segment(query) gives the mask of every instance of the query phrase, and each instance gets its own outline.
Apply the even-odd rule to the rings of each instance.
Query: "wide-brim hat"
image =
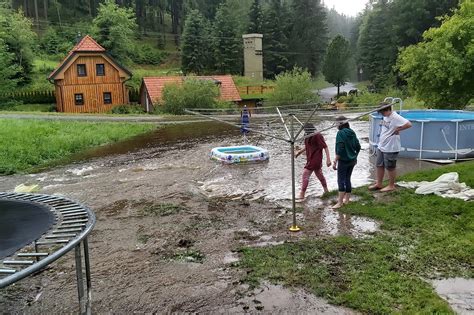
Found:
[[[389,108],[393,106],[393,104],[389,103],[381,103],[377,109],[377,112],[383,111],[384,109]]]

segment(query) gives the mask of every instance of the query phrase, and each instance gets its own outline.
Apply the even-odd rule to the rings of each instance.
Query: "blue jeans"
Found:
[[[351,176],[354,168],[357,163],[357,161],[345,161],[339,160],[338,163],[337,171],[338,183],[338,188],[339,192],[342,192],[351,193],[352,189],[351,180]]]

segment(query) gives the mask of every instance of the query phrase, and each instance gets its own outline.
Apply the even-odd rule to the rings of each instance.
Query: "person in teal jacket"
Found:
[[[333,209],[337,209],[348,203],[350,200],[350,196],[352,191],[351,176],[354,168],[357,163],[357,158],[361,148],[359,141],[354,131],[350,127],[346,117],[340,116],[335,120],[339,122],[338,127],[339,130],[336,137],[336,144],[335,148],[336,152],[336,157],[332,167],[337,170],[338,186],[339,193],[338,198],[338,202],[333,207]]]

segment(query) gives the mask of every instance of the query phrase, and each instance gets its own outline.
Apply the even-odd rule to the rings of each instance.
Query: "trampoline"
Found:
[[[76,274],[80,314],[91,314],[91,283],[87,235],[91,232],[95,223],[95,215],[90,209],[65,197],[36,194],[14,193],[0,193],[0,289],[12,284],[34,273],[39,271],[67,253],[74,250],[75,254]],[[86,269],[83,273],[83,264]]]

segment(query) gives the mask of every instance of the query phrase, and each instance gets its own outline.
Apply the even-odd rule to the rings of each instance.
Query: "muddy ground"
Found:
[[[93,312],[119,314],[159,312],[240,313],[247,312],[352,314],[351,310],[329,305],[323,300],[298,289],[291,289],[264,283],[257,289],[251,289],[241,281],[246,271],[233,266],[239,258],[238,249],[243,246],[268,246],[301,238],[344,234],[356,237],[368,237],[378,229],[378,223],[364,218],[347,216],[331,210],[329,206],[333,201],[322,201],[317,197],[323,192],[314,178],[310,185],[308,200],[299,206],[298,222],[304,230],[294,235],[288,231],[292,218],[289,207],[291,191],[288,147],[284,144],[256,136],[250,141],[270,150],[271,161],[261,164],[225,166],[209,161],[207,155],[214,146],[239,144],[243,141],[237,131],[215,123],[196,123],[176,126],[168,126],[148,135],[117,145],[101,148],[76,157],[78,162],[36,174],[0,177],[0,191],[11,191],[19,183],[39,183],[42,187],[42,193],[64,195],[88,205],[96,213],[97,223],[89,238],[91,256]],[[69,253],[42,273],[23,280],[0,293],[0,311],[7,313],[54,314],[74,313],[78,311],[77,293],[73,255]],[[368,151],[367,122],[354,123],[354,128],[362,139],[363,149],[354,181],[357,186],[368,183],[373,172]],[[335,171],[325,170],[331,190],[335,188]],[[424,167],[417,162],[407,162],[405,169],[410,170]],[[330,130],[326,135],[331,149],[334,142],[334,132]],[[304,159],[298,159],[297,165],[298,180],[304,164]]]

